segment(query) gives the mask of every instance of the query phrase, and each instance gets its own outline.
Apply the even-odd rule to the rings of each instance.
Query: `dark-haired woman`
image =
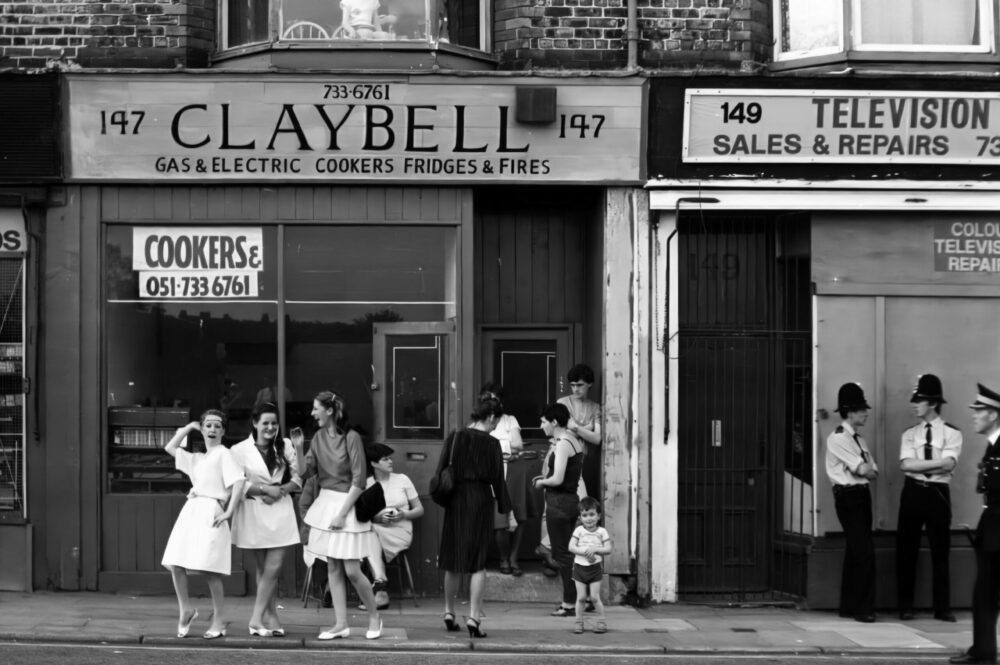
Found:
[[[495,399],[480,399],[470,417],[470,424],[465,428],[451,433],[445,441],[437,469],[438,473],[450,464],[453,468],[455,487],[445,511],[437,566],[445,572],[444,582],[445,604],[444,621],[448,630],[460,630],[455,621],[454,600],[463,573],[471,574],[469,586],[470,610],[466,625],[471,637],[485,637],[486,633],[480,629],[485,581],[485,566],[488,546],[491,540],[495,513],[505,514],[511,509],[503,473],[503,460],[500,443],[490,435],[503,413],[501,403]]]
[[[382,621],[376,606],[372,587],[361,570],[361,562],[370,549],[371,523],[358,521],[353,506],[366,486],[366,459],[362,437],[348,426],[346,404],[343,398],[329,391],[322,391],[314,398],[312,414],[319,426],[308,451],[300,460],[300,477],[305,480],[314,475],[318,476],[319,493],[303,519],[310,527],[309,540],[306,547],[313,555],[327,559],[330,587],[336,622],[333,627],[319,634],[318,640],[329,640],[348,637],[346,579],[350,580],[368,612],[369,624],[365,638],[376,639],[382,635]]]
[[[552,555],[558,565],[563,588],[562,601],[552,616],[575,617],[576,587],[572,577],[573,555],[568,548],[578,516],[578,501],[577,490],[583,467],[584,444],[567,429],[571,414],[564,404],[556,403],[546,407],[541,418],[542,431],[553,441],[553,452],[548,456],[544,476],[534,479],[534,487],[545,489],[546,523],[551,543]]]
[[[290,441],[281,437],[278,410],[274,404],[264,403],[256,408],[253,414],[253,431],[247,439],[231,448],[232,457],[243,470],[246,480],[243,502],[233,521],[233,542],[238,548],[251,550],[255,559],[257,589],[255,602],[249,622],[249,635],[268,637],[285,635],[279,623],[275,598],[278,578],[287,548],[299,542],[294,505],[289,494],[301,489],[295,450]]]

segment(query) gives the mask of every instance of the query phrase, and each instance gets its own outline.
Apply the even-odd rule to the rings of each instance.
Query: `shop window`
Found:
[[[273,41],[286,44],[317,45],[345,44],[355,47],[366,44],[401,42],[434,44],[442,41],[485,51],[485,33],[481,25],[486,0],[227,0],[221,4],[221,47],[226,49]]]
[[[24,258],[0,258],[0,342],[0,511],[22,518],[26,517],[25,470],[25,438],[24,309]]]
[[[153,227],[109,225],[105,233],[105,320],[108,492],[181,492],[190,485],[161,449],[177,428],[209,408],[221,409],[229,416],[225,443],[231,446],[250,435],[252,408],[263,401],[277,402],[285,411],[285,429],[300,425],[310,434],[316,427],[310,415],[313,396],[320,390],[333,389],[347,398],[351,423],[370,433],[373,427],[373,328],[377,322],[436,322],[454,319],[456,311],[457,232],[452,227],[373,226]],[[442,418],[422,396],[441,393],[440,371],[431,367],[434,353],[415,348],[402,365],[426,375],[406,405],[400,400],[400,418],[412,416],[415,408],[443,436]],[[255,247],[262,261],[252,266],[235,265]]]
[[[775,59],[781,61],[852,52],[879,52],[904,54],[951,53],[957,54],[980,53],[993,53],[993,0],[953,0],[945,5],[937,0],[779,0],[775,14],[775,32],[778,36]]]

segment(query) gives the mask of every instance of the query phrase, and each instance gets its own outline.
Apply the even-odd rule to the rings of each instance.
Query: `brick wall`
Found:
[[[0,66],[31,69],[61,61],[64,66],[171,68],[179,64],[188,67],[205,66],[214,41],[216,0],[151,0],[113,3],[90,0],[34,0],[30,2],[0,2]]]
[[[611,69],[626,67],[627,49],[625,38],[627,9],[625,0],[496,0],[494,22],[496,51],[505,70],[538,67],[572,69]],[[638,26],[640,34],[638,64],[646,68],[710,66],[739,68],[743,62],[767,62],[770,57],[770,18],[767,0],[638,0]]]

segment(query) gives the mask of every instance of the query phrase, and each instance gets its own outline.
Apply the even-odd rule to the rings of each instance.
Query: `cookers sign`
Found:
[[[258,273],[264,269],[263,231],[259,228],[227,227],[134,227],[132,245],[133,269],[138,271],[140,297],[157,299],[252,298],[258,296]]]
[[[0,256],[15,253],[24,253],[27,249],[27,243],[24,218],[22,210],[18,208],[0,208]]]

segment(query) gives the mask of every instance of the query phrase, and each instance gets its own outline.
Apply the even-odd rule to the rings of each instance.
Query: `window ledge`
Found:
[[[901,71],[913,67],[915,72],[926,73],[932,68],[945,69],[953,68],[955,72],[968,72],[986,69],[995,70],[1000,63],[1000,56],[996,53],[919,53],[904,51],[882,52],[884,51],[848,51],[837,53],[774,61],[769,66],[770,71],[777,72],[811,70],[827,72],[848,67],[858,69],[877,68],[883,71],[887,66],[898,67]]]
[[[254,44],[215,53],[212,58],[212,68],[268,71],[279,70],[321,70],[326,71],[349,70],[372,70],[409,71],[426,69],[469,70],[495,70],[499,59],[488,53],[475,49],[443,42],[433,44],[418,41],[406,42],[347,42],[284,41]]]

